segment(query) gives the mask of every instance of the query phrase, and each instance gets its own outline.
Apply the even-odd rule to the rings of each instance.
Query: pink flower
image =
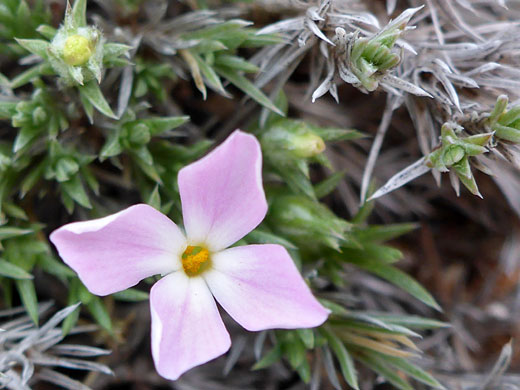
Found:
[[[71,223],[54,231],[50,237],[64,261],[77,273],[84,284],[93,294],[108,295],[134,286],[142,279],[158,274],[166,275],[151,288],[150,300],[152,324],[152,353],[158,373],[166,378],[174,380],[186,371],[222,355],[229,349],[231,342],[216,305],[215,299],[233,319],[250,331],[278,328],[292,329],[316,327],[325,321],[329,313],[314,297],[302,278],[286,250],[280,245],[248,245],[225,249],[254,229],[266,215],[267,205],[262,185],[260,145],[254,136],[236,130],[226,141],[205,157],[181,170],[178,179],[186,236],[176,224],[160,212],[145,204],[139,204],[112,215],[91,221]]]

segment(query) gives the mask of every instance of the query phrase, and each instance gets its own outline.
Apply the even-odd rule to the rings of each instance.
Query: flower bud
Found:
[[[463,159],[465,155],[465,151],[463,147],[459,145],[449,145],[444,150],[442,158],[444,165],[449,166],[451,166],[457,163]]]
[[[63,49],[63,58],[65,62],[69,65],[75,66],[79,66],[83,65],[88,61],[92,54],[91,44],[88,39],[83,36],[75,34],[71,36],[66,39]]]
[[[144,145],[148,143],[151,139],[151,136],[149,128],[146,124],[140,123],[131,128],[130,134],[130,138],[129,139],[132,144],[137,145]]]
[[[311,247],[316,247],[315,243],[319,242],[334,249],[338,249],[345,236],[344,235],[350,228],[349,223],[337,217],[324,205],[318,202],[302,196],[288,195],[283,196],[276,196],[270,210],[269,219],[269,223],[275,232],[286,236],[295,242],[304,247],[311,244]]]
[[[262,146],[268,154],[272,152],[279,152],[288,153],[294,157],[299,158],[310,158],[316,156],[324,151],[326,147],[322,138],[318,135],[304,122],[294,120],[282,119],[273,124],[263,136],[261,140]]]
[[[58,31],[49,46],[48,53],[50,65],[66,85],[82,85],[94,79],[100,81],[102,74],[104,53],[103,48],[105,40],[100,32],[96,27],[90,26],[73,28],[63,25]]]
[[[297,136],[293,138],[293,147],[292,151],[295,156],[305,158],[313,157],[323,152],[326,147],[323,139],[319,136],[313,133],[309,132],[309,133]]]
[[[142,123],[137,123],[133,122],[132,124],[126,124],[122,129],[121,135],[121,139],[122,145],[126,148],[138,147],[147,144],[151,139],[151,134],[149,128],[146,124]]]

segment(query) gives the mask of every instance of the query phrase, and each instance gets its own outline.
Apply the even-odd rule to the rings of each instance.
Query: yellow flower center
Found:
[[[208,250],[200,246],[188,246],[184,252],[182,256],[182,265],[185,272],[188,276],[195,276],[200,274],[210,266],[210,258]]]
[[[92,54],[90,43],[88,39],[80,35],[72,35],[66,39],[63,50],[63,58],[66,63],[73,66],[77,66],[84,65],[88,61]]]

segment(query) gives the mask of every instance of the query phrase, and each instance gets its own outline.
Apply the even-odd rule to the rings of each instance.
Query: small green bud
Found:
[[[445,148],[442,159],[445,166],[451,166],[457,163],[463,159],[465,155],[465,151],[463,147],[459,145],[449,145],[449,146]]]
[[[313,157],[323,152],[326,147],[325,143],[321,137],[311,132],[305,134],[299,135],[293,138],[292,143],[292,148],[293,154],[297,157],[306,158]]]
[[[44,108],[40,106],[39,106],[33,111],[32,116],[32,120],[34,125],[40,125],[44,124],[47,119],[47,114]]]
[[[65,62],[69,65],[76,66],[80,66],[85,64],[90,58],[92,54],[91,44],[88,39],[83,36],[75,34],[71,36],[66,39],[63,49],[63,58]]]
[[[262,146],[267,153],[282,152],[285,156],[289,151],[289,156],[300,158],[307,158],[314,157],[323,152],[326,148],[324,140],[309,127],[305,122],[295,120],[281,119],[271,125],[262,137],[261,142]]]
[[[334,249],[339,249],[340,244],[345,238],[345,233],[351,228],[349,223],[337,217],[324,205],[320,203],[302,196],[286,195],[284,196],[276,196],[271,206],[270,214],[268,222],[271,226],[274,232],[285,235],[295,242],[304,247],[311,246],[307,249],[316,249],[316,241]]]
[[[130,132],[130,135],[129,140],[131,144],[138,145],[144,145],[148,143],[151,139],[151,136],[149,128],[146,124],[140,123],[134,126],[133,126]]]
[[[151,134],[149,128],[146,124],[142,123],[136,124],[127,124],[123,126],[120,137],[121,144],[126,148],[139,147],[148,143],[151,139]]]

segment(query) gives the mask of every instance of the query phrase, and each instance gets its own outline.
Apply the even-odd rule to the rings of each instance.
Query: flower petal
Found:
[[[230,337],[223,323],[214,300],[204,280],[199,277],[188,277],[182,272],[176,272],[163,278],[152,287],[150,298],[152,321],[152,352],[157,371],[162,376],[173,381],[188,370],[196,366],[207,362],[225,353],[231,345]]]
[[[181,267],[180,257],[186,246],[186,240],[180,229],[167,217],[152,207],[139,203],[113,215],[89,221],[68,224],[54,231],[50,236],[62,259],[76,272],[89,291],[97,295],[106,295],[129,288],[148,276],[171,272]]]
[[[293,262],[287,251],[281,245],[247,245],[228,249],[212,255],[212,268],[203,275],[211,291],[221,306],[241,325],[248,330],[254,331],[266,329],[279,328],[291,329],[296,328],[307,328],[319,326],[327,319],[329,311],[322,306],[312,294]]]
[[[183,213],[184,223],[189,243],[204,244],[212,251],[217,251],[227,247],[240,239],[256,227],[263,219],[267,211],[267,205],[262,184],[261,170],[262,160],[260,145],[255,137],[237,130],[228,137],[226,141],[202,159],[183,168],[179,173],[178,179]]]

